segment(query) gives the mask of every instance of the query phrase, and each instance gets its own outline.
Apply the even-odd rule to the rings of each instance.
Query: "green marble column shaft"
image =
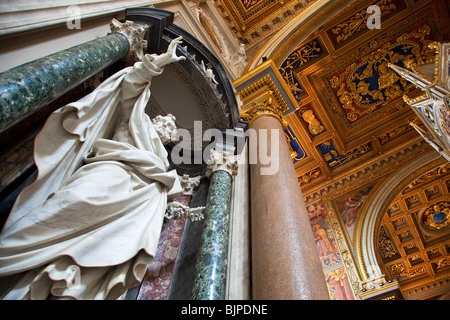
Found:
[[[22,120],[32,113],[56,99],[108,66],[119,60],[128,53],[130,46],[128,40],[123,34],[115,32],[101,38],[90,41],[21,65],[6,71],[0,74],[0,133]]]
[[[229,221],[232,181],[232,176],[228,171],[218,170],[212,173],[210,179],[210,183],[206,207],[205,218],[200,247],[196,263],[195,274],[192,295],[192,300],[224,300],[225,296],[227,269],[229,230]]]

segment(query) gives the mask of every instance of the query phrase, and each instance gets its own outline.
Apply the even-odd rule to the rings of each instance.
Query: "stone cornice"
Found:
[[[38,29],[64,23],[73,18],[73,13],[67,8],[70,6],[76,6],[79,10],[79,19],[84,19],[91,18],[108,14],[115,14],[131,7],[148,7],[155,3],[160,3],[165,1],[148,0],[150,1],[128,0],[102,0],[104,1],[97,0],[73,1],[68,4],[61,5],[50,0],[33,1],[25,0],[16,0],[13,5],[9,5],[10,1],[0,4],[0,36],[31,30]]]

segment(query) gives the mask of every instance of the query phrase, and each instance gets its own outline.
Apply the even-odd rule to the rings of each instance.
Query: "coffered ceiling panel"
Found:
[[[297,111],[287,117],[289,125],[288,129],[295,167],[303,191],[308,192],[324,185],[330,179],[346,174],[377,157],[381,157],[420,138],[409,123],[416,120],[415,114],[402,98],[406,94],[413,96],[420,93],[418,89],[395,73],[388,65],[393,64],[403,67],[429,61],[435,56],[435,50],[428,47],[432,42],[448,40],[448,12],[442,13],[443,1],[381,0],[376,3],[382,12],[380,29],[367,28],[370,15],[365,11],[372,1],[356,1],[339,12],[313,32],[309,38],[294,46],[294,50],[287,52],[281,60],[275,62],[283,78],[297,101]]]
[[[444,165],[416,179],[395,198],[384,215],[377,239],[378,254],[388,276],[399,281],[404,291],[408,293],[408,288],[417,286],[421,283],[426,283],[431,280],[446,277],[450,272],[450,165]]]
[[[267,36],[282,27],[289,21],[295,18],[309,6],[318,0],[305,0],[301,1],[287,0],[215,0],[215,5],[225,20],[232,31],[240,42],[244,43],[249,47],[259,42]]]

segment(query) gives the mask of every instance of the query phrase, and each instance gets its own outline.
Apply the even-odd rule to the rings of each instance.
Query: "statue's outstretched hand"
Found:
[[[177,45],[182,43],[181,38],[182,40],[182,36],[172,40],[169,45],[166,53],[159,55],[154,58],[153,63],[162,68],[163,67],[168,64],[182,60],[186,60],[186,57],[182,56],[177,56],[176,53]]]

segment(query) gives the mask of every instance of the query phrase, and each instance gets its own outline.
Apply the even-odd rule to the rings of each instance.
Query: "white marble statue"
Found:
[[[170,116],[154,124],[145,113],[145,108],[150,96],[150,84],[152,77],[162,74],[164,65],[186,58],[176,56],[176,46],[181,43],[181,37],[172,41],[166,53],[159,55],[145,55],[142,60],[110,77],[89,95],[56,111],[50,116],[35,142],[35,161],[38,168],[37,179],[22,191],[0,235],[0,299],[50,299],[59,298],[92,299],[115,299],[121,296],[126,290],[139,284],[149,263],[155,254],[164,218],[168,194],[176,194],[182,191],[175,170],[167,172],[169,165],[166,151],[159,135],[171,137],[175,129],[174,118]],[[120,115],[116,129],[111,133],[112,139],[99,138],[117,108]]]

